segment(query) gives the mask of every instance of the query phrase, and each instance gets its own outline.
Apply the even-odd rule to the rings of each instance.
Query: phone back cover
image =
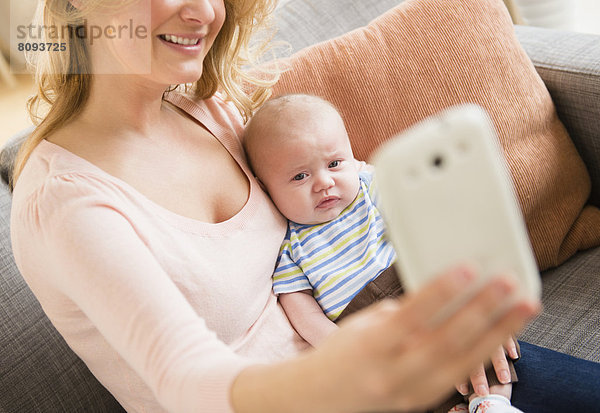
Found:
[[[541,290],[539,275],[524,222],[514,192],[513,186],[490,120],[481,108],[469,105],[453,108],[440,116],[428,119],[388,142],[374,156],[376,183],[380,191],[383,216],[386,220],[388,235],[398,254],[397,264],[407,290],[415,290],[432,278],[462,263],[474,264],[484,278],[508,272],[519,278],[525,294],[538,298]]]

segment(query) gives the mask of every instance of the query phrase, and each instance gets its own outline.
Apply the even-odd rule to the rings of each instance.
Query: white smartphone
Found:
[[[510,274],[517,278],[521,294],[538,299],[541,293],[540,276],[509,172],[492,123],[485,111],[477,105],[461,105],[449,109],[436,116],[427,119],[387,142],[378,149],[371,162],[375,167],[375,183],[379,190],[382,214],[386,222],[388,236],[397,251],[397,268],[406,291],[415,291],[435,277],[458,265],[468,263],[477,269],[481,283],[495,275]]]

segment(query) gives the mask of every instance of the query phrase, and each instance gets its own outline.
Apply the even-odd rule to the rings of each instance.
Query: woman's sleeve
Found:
[[[110,191],[91,178],[72,175],[53,178],[21,204],[13,216],[15,256],[23,272],[30,272],[29,276],[45,278],[78,306],[92,322],[107,341],[150,387],[163,407],[172,412],[231,412],[230,388],[235,376],[251,362],[236,355],[210,331],[158,263],[125,215],[99,195],[102,191]]]

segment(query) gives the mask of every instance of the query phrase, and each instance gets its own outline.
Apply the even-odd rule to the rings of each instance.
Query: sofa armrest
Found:
[[[516,30],[518,38],[544,81],[554,101],[559,117],[564,124],[587,167],[592,181],[592,190],[590,203],[600,207],[600,36],[596,35],[521,26],[517,26]]]
[[[10,137],[0,150],[0,177],[5,185],[9,185],[12,179],[13,168],[20,146],[33,131],[35,127],[31,126]]]

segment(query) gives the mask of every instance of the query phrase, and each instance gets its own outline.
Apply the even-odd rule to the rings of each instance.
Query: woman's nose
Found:
[[[183,20],[198,23],[203,25],[210,24],[215,19],[214,0],[185,0],[179,14]]]

